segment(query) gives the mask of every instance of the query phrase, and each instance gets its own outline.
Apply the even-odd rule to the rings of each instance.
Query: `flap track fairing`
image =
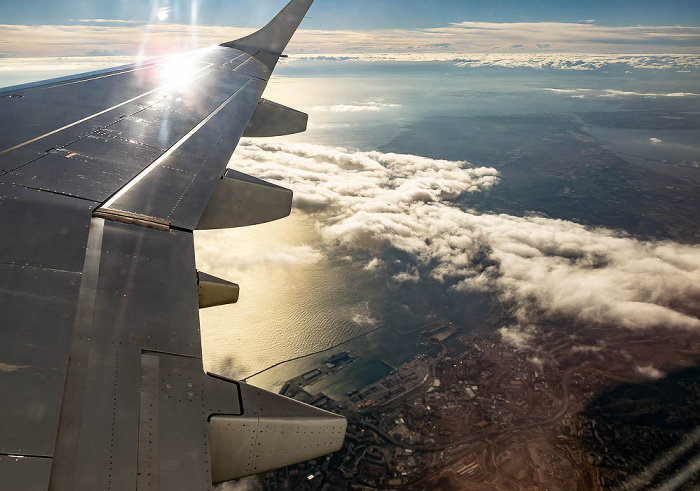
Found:
[[[228,169],[218,184],[197,225],[197,230],[204,230],[233,228],[264,223],[286,217],[291,213],[293,192],[290,190],[234,170]]]
[[[307,114],[262,98],[257,106],[256,110],[249,122],[244,133],[243,137],[271,137],[287,135],[303,132],[307,129],[308,116]]]
[[[243,405],[243,414],[239,416],[231,415],[213,415],[209,420],[209,437],[213,484],[264,472],[280,467],[316,458],[339,450],[344,442],[347,420],[343,417],[280,395],[269,392],[243,383],[238,383]]]
[[[232,304],[237,302],[239,297],[239,285],[199,271],[197,272],[199,309],[204,308]]]

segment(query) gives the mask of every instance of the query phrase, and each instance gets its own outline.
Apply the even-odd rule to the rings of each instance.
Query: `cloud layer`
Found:
[[[564,317],[598,325],[613,325],[631,329],[665,328],[700,330],[700,249],[670,242],[643,242],[608,229],[591,229],[572,222],[547,218],[481,214],[459,208],[449,200],[463,193],[482,192],[499,183],[495,169],[455,162],[379,152],[356,152],[316,145],[242,141],[231,163],[234,168],[293,188],[296,208],[314,216],[325,243],[343,248],[358,257],[379,256],[388,249],[403,251],[413,262],[394,275],[394,281],[434,280],[458,291],[485,291],[497,293],[511,307],[519,324],[501,334],[515,345],[526,342],[534,331],[529,325],[541,319]],[[378,259],[368,262],[367,269],[379,268],[382,264]]]
[[[628,91],[623,91],[611,89],[600,90],[583,88],[568,89],[548,88],[543,89],[543,90],[552,92],[575,98],[669,98],[700,97],[700,94],[689,92],[678,92],[666,93],[660,92],[651,93]]]
[[[482,53],[466,51],[456,52],[380,52],[304,54],[295,54],[290,56],[290,60],[305,61],[379,62],[409,62],[413,63],[444,62],[467,68],[477,68],[488,67],[580,70],[587,71],[613,68],[638,69],[667,69],[683,71],[700,68],[700,56],[681,54],[599,54],[559,52],[553,53],[509,52],[500,52],[499,46],[493,46],[494,53]]]
[[[357,102],[350,104],[346,104],[326,106],[314,106],[308,109],[312,111],[337,113],[358,112],[378,112],[387,109],[402,107],[398,104],[388,103],[377,101],[372,101],[368,102]]]
[[[293,39],[289,49],[291,53],[323,54],[344,53],[423,53],[492,53],[505,52],[564,53],[684,53],[697,55],[700,50],[700,26],[642,26],[612,27],[600,26],[590,23],[503,23],[461,22],[442,27],[421,29],[344,30],[300,30]],[[3,40],[3,51],[20,56],[60,56],[81,55],[90,50],[117,50],[134,55],[141,53],[160,54],[225,42],[250,33],[251,29],[244,28],[166,24],[143,25],[107,19],[80,19],[77,25],[0,25],[0,36]]]

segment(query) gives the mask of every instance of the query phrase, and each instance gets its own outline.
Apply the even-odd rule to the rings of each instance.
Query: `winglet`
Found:
[[[261,51],[278,55],[282,53],[313,2],[313,0],[291,0],[277,16],[264,27],[258,31],[240,39],[221,44],[221,46],[235,48],[253,55]]]

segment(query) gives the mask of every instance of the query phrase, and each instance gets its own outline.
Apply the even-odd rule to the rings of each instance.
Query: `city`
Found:
[[[508,343],[496,332],[467,333],[445,319],[419,328],[427,353],[419,355],[380,380],[337,401],[313,391],[313,381],[352,363],[355,358],[350,352],[339,352],[330,357],[323,367],[289,381],[282,392],[346,416],[349,423],[344,449],[327,457],[262,475],[265,488],[322,489],[383,489],[387,488],[438,489],[606,489],[641,471],[659,449],[671,445],[699,423],[696,409],[700,392],[695,372],[665,379],[664,384],[677,384],[682,393],[672,408],[667,401],[654,401],[642,393],[637,407],[631,400],[612,421],[602,416],[600,409],[612,376],[617,369],[604,361],[604,349],[583,349],[574,341],[578,336],[542,336],[531,341],[539,346],[537,355]],[[660,409],[677,414],[674,429],[658,429],[658,417],[644,425],[624,424],[624,412],[657,414]],[[631,457],[629,451],[635,440],[644,442],[644,450]],[[700,435],[688,446],[696,446],[700,440]]]

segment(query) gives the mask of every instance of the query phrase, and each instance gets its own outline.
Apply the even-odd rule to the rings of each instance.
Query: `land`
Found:
[[[700,432],[692,432],[700,423],[700,368],[694,368],[696,348],[700,346],[700,337],[684,333],[644,336],[613,329],[605,331],[577,328],[578,336],[552,326],[534,340],[537,350],[520,350],[506,344],[496,332],[467,333],[447,320],[421,327],[428,354],[419,355],[382,379],[337,401],[322,394],[309,394],[312,403],[347,416],[349,425],[344,448],[336,454],[261,476],[265,489],[558,489],[609,489],[640,475],[664,453],[683,444],[687,446],[648,478],[650,484],[683,467],[700,447]],[[653,350],[690,367],[656,381],[635,372],[634,358],[641,355],[654,360]],[[630,356],[622,360],[616,354],[623,343]],[[352,355],[341,351],[334,358],[347,361]],[[435,337],[435,332],[452,332],[445,340]],[[698,477],[686,484],[690,486],[700,484]],[[664,360],[657,357],[655,363],[664,367]],[[289,382],[299,383],[299,376]]]

